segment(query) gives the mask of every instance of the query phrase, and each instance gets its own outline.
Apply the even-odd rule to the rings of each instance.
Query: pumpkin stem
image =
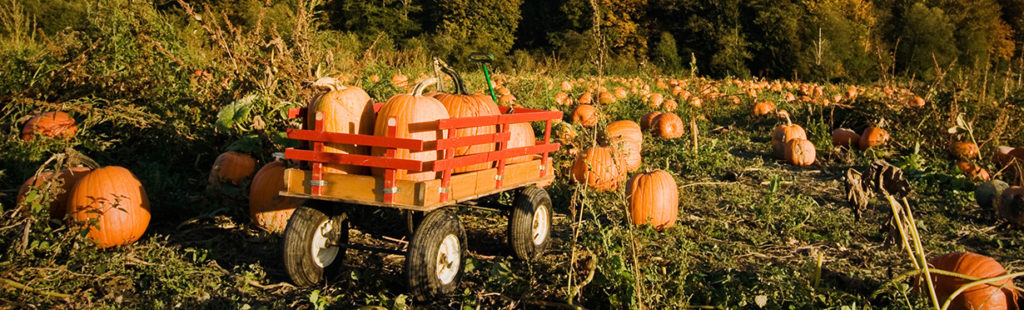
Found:
[[[335,78],[331,77],[323,77],[316,80],[312,85],[314,89],[329,91],[343,90],[346,88],[340,81]]]
[[[465,83],[461,76],[458,72],[446,65],[440,65],[440,70],[450,76],[452,79],[455,89],[453,93],[460,95],[469,95],[465,88]]]
[[[411,95],[418,97],[422,96],[423,91],[428,87],[436,83],[437,79],[432,77],[428,77],[417,84],[415,86],[411,93]]]
[[[776,112],[779,117],[784,117],[788,126],[792,126],[792,124],[789,113]]]

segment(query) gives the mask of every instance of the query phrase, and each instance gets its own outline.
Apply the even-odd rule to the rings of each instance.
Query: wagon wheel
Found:
[[[410,291],[415,298],[422,301],[451,294],[456,290],[462,278],[467,245],[465,232],[457,216],[447,209],[438,209],[427,214],[417,228],[409,245],[406,262],[406,270]]]
[[[348,232],[350,225],[347,215],[343,213],[330,217],[321,210],[310,207],[303,206],[296,209],[290,218],[284,233],[283,248],[283,260],[288,274],[294,284],[301,287],[309,287],[320,283],[336,271],[340,267],[345,254],[345,246],[348,241]]]
[[[531,186],[524,189],[517,194],[513,203],[513,209],[510,215],[508,237],[511,246],[517,258],[529,261],[543,253],[549,243],[550,230],[552,221],[551,200],[548,194],[544,189],[535,186]]]

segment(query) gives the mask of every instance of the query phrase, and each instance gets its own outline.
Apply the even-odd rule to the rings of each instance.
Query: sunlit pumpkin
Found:
[[[837,147],[852,147],[859,143],[859,135],[854,131],[850,129],[844,128],[838,128],[833,130],[831,134],[832,138],[832,144]]]
[[[83,176],[75,186],[68,197],[67,206],[67,211],[71,216],[71,220],[75,223],[83,223],[89,227],[88,237],[101,248],[129,244],[139,239],[147,229],[151,217],[148,198],[145,190],[135,176],[128,170],[122,167],[114,166],[109,166],[94,170]]]
[[[655,109],[657,109],[661,107],[664,102],[664,98],[662,94],[658,93],[652,93],[649,98],[650,102],[650,106]]]
[[[651,130],[653,127],[654,121],[658,115],[662,114],[662,113],[658,111],[654,111],[649,113],[642,117],[640,121],[640,125],[643,130]]]
[[[800,126],[792,123],[788,117],[786,119],[787,123],[777,126],[772,133],[771,138],[771,143],[774,156],[780,159],[785,159],[785,144],[791,140],[796,139],[807,139],[806,131]]]
[[[392,77],[391,80],[392,84],[396,87],[402,89],[402,88],[406,88],[408,85],[408,77],[403,74],[399,73],[395,73]]]
[[[633,121],[625,120],[620,120],[609,124],[605,130],[609,144],[619,152],[625,163],[626,170],[630,172],[634,171],[640,167],[642,163],[641,151],[643,136],[640,126]]]
[[[614,90],[614,94],[617,99],[623,99],[627,98],[628,94],[625,88],[621,87],[619,87]]]
[[[336,81],[321,79],[314,85],[328,92],[316,97],[308,107],[306,129],[314,130],[316,113],[320,112],[323,117],[323,130],[327,132],[351,134],[372,135],[373,131],[374,114],[372,105],[373,101],[365,91],[358,87],[347,87]],[[370,147],[345,144],[325,143],[323,147],[324,152],[347,154],[369,155]],[[365,167],[339,164],[323,164],[323,171],[327,173],[352,174],[366,174],[370,171]]]
[[[570,92],[573,88],[573,86],[571,82],[567,81],[563,81],[562,83],[561,81],[560,87],[563,92]]]
[[[597,112],[595,107],[591,105],[587,104],[581,104],[573,111],[572,118],[572,122],[580,125],[586,127],[593,127],[597,124],[598,120]]]
[[[622,168],[622,160],[616,157],[617,153],[610,147],[598,146],[594,146],[578,154],[573,163],[572,169],[573,179],[578,183],[584,183],[589,187],[598,191],[605,191],[617,189],[625,172]]]
[[[508,143],[508,148],[513,148],[535,146],[537,137],[536,136],[533,127],[528,123],[514,123],[509,125],[510,139]],[[515,157],[506,160],[506,163],[511,164],[529,161],[536,157],[536,155],[525,155],[521,156]],[[568,126],[564,126],[569,128],[569,130],[573,130]]]
[[[673,112],[678,108],[678,104],[676,100],[670,99],[666,100],[663,104],[663,108],[664,110],[669,112]]]
[[[581,104],[582,105],[589,105],[593,103],[593,94],[589,92],[585,92],[577,99],[577,103]]]
[[[25,141],[33,141],[35,134],[51,137],[58,137],[64,139],[69,139],[73,137],[77,131],[75,119],[65,112],[47,112],[35,116],[29,119],[24,125],[21,132],[21,139]]]
[[[965,310],[988,310],[1017,309],[1016,292],[1010,279],[1005,279],[987,284],[977,284],[969,287],[965,290],[952,301],[948,309]],[[998,262],[987,256],[969,252],[955,252],[936,257],[928,261],[931,268],[953,272],[977,278],[990,278],[1005,275],[1006,271]],[[931,277],[936,294],[940,302],[944,302],[957,290],[973,281],[956,277],[932,273]]]
[[[962,160],[969,160],[978,157],[979,153],[979,149],[976,143],[968,142],[956,141],[958,142],[952,142],[949,147],[951,154],[956,158]]]
[[[76,183],[92,169],[85,167],[72,167],[74,168],[64,169],[59,172],[49,171],[44,171],[30,178],[23,183],[19,189],[17,196],[17,201],[19,204],[23,202],[31,186],[39,187],[43,187],[54,183],[55,179],[59,179],[61,183],[60,193],[55,196],[51,201],[48,210],[51,218],[57,219],[61,219],[66,215],[67,198]]]
[[[808,166],[814,163],[816,155],[815,147],[811,141],[803,138],[794,138],[786,142],[784,148],[784,157],[787,162],[797,166]]]
[[[610,104],[615,103],[616,99],[615,95],[612,94],[607,92],[600,92],[598,96],[598,102],[601,104]]]
[[[302,199],[278,195],[280,191],[285,189],[284,174],[286,168],[285,161],[277,160],[265,165],[254,175],[249,192],[249,211],[250,219],[259,227],[270,232],[276,233],[283,232],[292,213],[306,201]]]
[[[774,112],[776,108],[775,104],[769,101],[761,101],[754,104],[752,111],[753,115],[758,117],[763,116],[770,115]]]
[[[444,107],[451,118],[486,116],[492,116],[500,114],[498,107],[492,100],[482,100],[477,96],[470,95],[467,91],[461,77],[456,71],[445,68],[445,72],[451,76],[455,87],[455,94],[439,94],[435,97]],[[495,133],[497,127],[493,125],[457,129],[449,133],[451,138],[468,137]],[[490,152],[495,149],[495,143],[489,143],[455,148],[454,157]],[[491,168],[491,161],[454,169],[452,173],[459,173],[483,170]]]
[[[969,161],[961,161],[957,163],[958,169],[969,179],[973,181],[986,181],[990,179],[990,175],[985,169]]]
[[[252,175],[256,167],[256,160],[250,155],[233,151],[229,151],[221,154],[216,158],[211,169],[208,180],[209,184],[218,184],[224,181],[229,181],[236,185],[244,179]]]
[[[659,137],[663,138],[672,139],[681,137],[684,132],[684,126],[680,117],[674,113],[663,113],[654,118],[654,128]]]
[[[374,136],[387,136],[389,119],[395,118],[396,133],[395,137],[416,139],[426,141],[436,141],[447,137],[447,132],[437,128],[437,120],[450,118],[443,104],[434,98],[423,96],[423,91],[437,80],[433,78],[428,78],[415,86],[412,92],[408,94],[399,94],[392,97],[385,102],[378,112],[374,129]],[[407,149],[397,149],[394,153],[394,158],[424,161],[433,161],[444,157],[444,150],[412,152]],[[395,174],[396,180],[426,181],[437,178],[437,173],[429,171],[414,172],[398,169]],[[387,149],[374,146],[371,151],[372,156],[384,156]],[[371,170],[375,176],[383,176],[385,169],[375,168]]]
[[[885,130],[877,127],[869,127],[864,130],[860,137],[859,144],[860,149],[865,150],[871,147],[883,145],[888,141],[890,137],[889,133]]]
[[[566,106],[571,104],[571,98],[565,93],[557,93],[555,97],[555,101],[560,105]]]
[[[678,187],[672,175],[661,169],[650,172],[638,174],[629,181],[626,188],[628,197],[631,220],[633,224],[638,225],[650,224],[659,230],[673,226],[677,220],[679,207]]]

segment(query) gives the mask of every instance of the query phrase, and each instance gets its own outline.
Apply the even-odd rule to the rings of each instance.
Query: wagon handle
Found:
[[[493,55],[482,52],[475,52],[470,54],[469,59],[470,57],[471,62],[476,62],[480,63],[485,75],[485,77],[487,84],[491,97],[495,104],[498,102],[495,93],[494,88],[491,82],[491,78],[487,66],[487,64],[492,62],[495,59]]]

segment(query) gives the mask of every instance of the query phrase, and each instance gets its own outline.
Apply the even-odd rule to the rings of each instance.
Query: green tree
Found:
[[[325,4],[324,9],[328,14],[330,23],[335,29],[355,32],[365,39],[372,39],[383,32],[389,37],[401,41],[419,34],[422,30],[421,22],[418,15],[422,10],[422,6],[410,0],[335,0]]]
[[[954,61],[959,51],[958,51],[953,35],[953,26],[943,10],[939,8],[930,8],[922,3],[915,3],[908,10],[902,30],[899,36],[900,42],[897,51],[898,62],[908,74],[914,74],[928,80],[934,78],[936,65],[944,68]]]
[[[806,1],[807,13],[804,34],[804,41],[808,42],[802,54],[807,68],[803,75],[815,79],[842,79],[858,81],[865,81],[871,79],[875,71],[876,59],[872,48],[878,39],[874,32],[876,28],[875,8],[871,3],[863,0],[828,0],[824,1]]]
[[[668,71],[677,71],[681,69],[682,61],[678,52],[675,39],[670,32],[662,32],[658,41],[655,45],[653,51],[654,61]]]
[[[453,62],[465,64],[469,54],[476,51],[481,51],[496,55],[507,55],[514,43],[516,31],[521,19],[520,8],[522,0],[439,0],[435,3],[437,12],[440,18],[437,24],[437,33],[436,50],[442,55],[450,57]]]

